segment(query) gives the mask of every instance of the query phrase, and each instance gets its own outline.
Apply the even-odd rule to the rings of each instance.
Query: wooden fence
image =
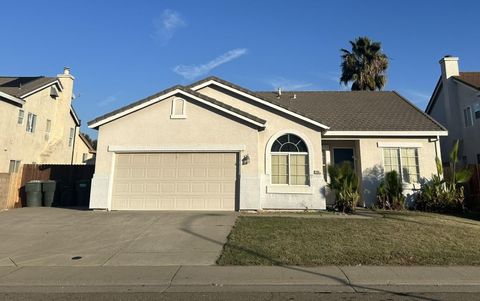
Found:
[[[478,165],[470,165],[469,167],[473,172],[473,174],[469,182],[466,186],[466,190],[465,194],[466,198],[466,205],[468,209],[479,211],[480,209],[480,164],[476,164]]]
[[[75,188],[77,181],[84,180],[90,180],[92,179],[95,167],[94,165],[60,165],[46,164],[42,165],[32,164],[26,164],[16,173],[10,174],[9,185],[6,201],[0,209],[10,209],[25,206],[26,201],[25,186],[26,183],[33,180],[55,180],[57,183],[57,191],[65,194],[60,197],[72,197],[65,193],[75,193]],[[2,206],[1,200],[0,202],[0,206]]]

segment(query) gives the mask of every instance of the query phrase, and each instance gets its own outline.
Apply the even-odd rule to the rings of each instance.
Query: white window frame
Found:
[[[75,128],[70,128],[70,130],[68,144],[69,147],[72,147],[73,143],[73,141],[75,134]]]
[[[33,113],[29,112],[27,116],[27,120],[26,131],[29,133],[35,133],[36,124],[37,120],[37,115]]]
[[[475,103],[473,107],[472,112],[473,116],[472,117],[472,122],[474,122],[474,120],[479,119],[480,119],[480,117],[477,118],[476,113],[479,112],[479,117],[480,115],[480,103]]]
[[[187,118],[186,111],[186,100],[182,98],[176,97],[175,96],[172,100],[171,113],[170,118],[173,119],[185,119]],[[175,110],[176,106],[177,103],[181,101],[182,103],[182,114],[176,114]]]
[[[287,155],[287,167],[288,171],[287,184],[283,184],[275,183],[272,182],[273,170],[270,174],[270,183],[271,185],[280,186],[306,186],[306,187],[310,186],[310,171],[309,160],[309,156],[308,152],[271,152],[271,156],[283,156]],[[304,155],[306,156],[307,168],[308,166],[306,175],[307,181],[308,184],[300,185],[302,184],[291,184],[291,175],[292,177],[291,170],[291,158],[290,160],[291,155]]]
[[[88,159],[88,153],[83,153],[82,156],[82,163],[85,163]]]
[[[467,106],[463,111],[464,123],[464,127],[467,128],[471,127],[474,125],[474,121],[473,114],[472,115],[473,110],[472,110],[471,106]],[[467,123],[468,119],[468,115],[470,116],[470,120],[469,118],[470,123]]]
[[[417,147],[383,147],[382,149],[381,147],[382,157],[382,161],[384,173],[385,175],[385,157],[384,150],[387,149],[394,149],[396,150],[399,157],[399,164],[400,162],[399,170],[397,171],[402,181],[402,183],[411,185],[412,184],[419,184],[420,180],[421,170],[421,164],[420,159],[419,148]],[[404,167],[403,160],[401,154],[401,149],[413,149],[416,151],[416,155],[418,163],[418,182],[406,182],[404,181],[403,172],[403,165]]]
[[[10,160],[9,165],[9,172],[10,174],[15,173],[17,173],[19,169],[21,162],[20,160]],[[12,168],[12,162],[13,164],[13,171]]]
[[[21,109],[19,109],[19,112],[17,120],[17,124],[19,125],[23,125],[23,123],[25,116],[25,110]]]
[[[51,129],[51,120],[49,119],[46,120],[45,136],[45,140],[48,141],[50,137]]]

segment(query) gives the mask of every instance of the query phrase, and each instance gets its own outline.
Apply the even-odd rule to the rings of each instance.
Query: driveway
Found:
[[[116,211],[112,212],[96,211],[88,211],[54,208],[24,208],[0,212],[0,266],[129,266],[200,265],[213,265],[218,257],[237,216],[236,212],[168,212]]]

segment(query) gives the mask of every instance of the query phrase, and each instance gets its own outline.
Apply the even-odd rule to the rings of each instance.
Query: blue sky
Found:
[[[86,122],[102,114],[177,84],[187,84],[209,75],[215,75],[253,90],[271,90],[280,86],[285,89],[308,90],[343,90],[338,82],[340,58],[339,48],[349,47],[348,41],[365,35],[382,42],[384,52],[391,58],[386,90],[396,90],[423,109],[439,76],[438,60],[446,54],[460,56],[461,71],[480,71],[478,16],[480,1],[330,1],[137,1],[27,1],[2,3],[2,11],[9,12],[0,18],[0,36],[2,37],[0,75],[43,75],[52,76],[62,71],[64,66],[70,66],[76,79],[74,105],[83,121],[82,130],[90,134],[96,133],[87,129]]]

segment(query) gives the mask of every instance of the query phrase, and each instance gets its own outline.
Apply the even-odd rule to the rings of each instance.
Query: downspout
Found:
[[[77,133],[77,129],[79,129],[78,125],[77,127],[76,125],[74,132],[72,147],[71,164],[72,166],[73,164],[74,158],[74,154],[76,139]]]

